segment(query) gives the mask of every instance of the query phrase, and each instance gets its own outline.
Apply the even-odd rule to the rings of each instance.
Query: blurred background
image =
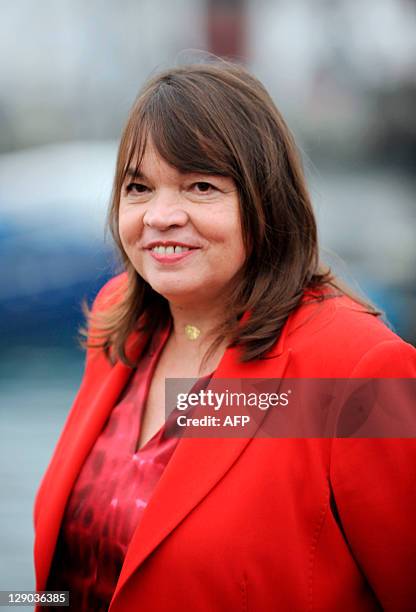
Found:
[[[117,142],[129,108],[143,81],[155,71],[177,64],[203,60],[206,51],[245,63],[266,85],[295,135],[302,152],[306,174],[318,218],[323,258],[342,276],[384,310],[395,330],[409,342],[416,342],[416,206],[415,202],[416,112],[416,0],[173,0],[89,0],[23,0],[3,4],[0,26],[0,304],[1,368],[0,372],[1,422],[0,589],[32,589],[32,500],[80,381],[84,354],[77,347],[77,329],[82,320],[81,299],[91,301],[101,284],[117,270],[111,241],[104,239],[104,223],[114,170]]]

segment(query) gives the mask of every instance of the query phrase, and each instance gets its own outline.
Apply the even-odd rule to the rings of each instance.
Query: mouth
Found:
[[[154,241],[156,242],[149,243],[145,248],[150,254],[150,256],[160,264],[174,264],[186,258],[190,257],[193,253],[202,247],[172,241],[160,242]]]
[[[174,246],[167,246],[167,247],[160,245],[158,245],[149,250],[154,253],[157,253],[163,255],[169,255],[181,253],[186,252],[191,250],[191,248],[187,247],[183,247],[178,245]]]
[[[164,256],[169,256],[176,255],[188,252],[194,250],[199,249],[200,247],[188,244],[172,241],[160,242],[156,242],[156,241],[149,244],[145,247],[145,250],[149,250],[153,254]]]

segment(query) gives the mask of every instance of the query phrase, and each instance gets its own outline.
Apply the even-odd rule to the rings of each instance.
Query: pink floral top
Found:
[[[107,610],[117,582],[129,543],[150,499],[151,495],[176,447],[180,437],[168,437],[163,435],[169,424],[169,420],[140,450],[136,451],[140,430],[140,425],[151,379],[159,356],[170,332],[169,326],[155,334],[150,345],[130,379],[84,464],[75,483],[67,504],[48,580],[47,590],[69,590],[70,608],[82,612],[99,612]]]

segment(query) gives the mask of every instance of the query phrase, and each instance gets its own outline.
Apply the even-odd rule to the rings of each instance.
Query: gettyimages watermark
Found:
[[[416,379],[374,378],[344,379],[235,379],[201,378],[197,379],[166,379],[165,392],[166,420],[165,437],[228,437],[321,438],[416,438]]]

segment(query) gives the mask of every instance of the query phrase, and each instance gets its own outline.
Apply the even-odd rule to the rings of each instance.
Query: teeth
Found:
[[[164,255],[168,255],[180,253],[191,250],[187,247],[177,246],[167,246],[167,247],[160,245],[159,245],[152,248],[152,251],[158,254]]]

